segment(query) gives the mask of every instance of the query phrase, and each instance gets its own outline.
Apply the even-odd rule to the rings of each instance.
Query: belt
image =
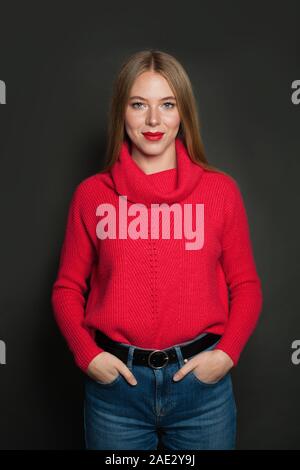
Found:
[[[145,349],[134,346],[134,351],[132,360],[133,364],[142,365],[146,365],[156,369],[164,367],[169,363],[177,362],[178,358],[174,346],[162,350],[156,349]],[[185,359],[198,353],[216,343],[221,336],[213,333],[205,333],[205,335],[186,344],[183,343],[175,345],[180,347],[183,358]],[[95,341],[102,349],[115,355],[119,358],[126,364],[130,345],[126,347],[123,344],[113,340],[99,330],[95,330]]]

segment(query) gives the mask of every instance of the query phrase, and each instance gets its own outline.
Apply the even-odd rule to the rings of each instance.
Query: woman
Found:
[[[234,178],[208,164],[201,139],[195,101],[190,81],[181,64],[172,56],[160,51],[146,50],[133,55],[123,65],[115,82],[109,117],[107,158],[104,170],[81,181],[76,188],[71,201],[57,278],[53,286],[52,303],[55,317],[78,366],[85,374],[85,397],[84,408],[85,442],[87,449],[157,449],[158,443],[167,449],[234,449],[236,436],[236,407],[230,370],[237,365],[240,355],[256,325],[262,306],[262,291],[253,256],[246,212],[239,186]]]

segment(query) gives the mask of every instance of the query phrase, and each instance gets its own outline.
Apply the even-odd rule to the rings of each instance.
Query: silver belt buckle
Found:
[[[148,359],[148,365],[153,368],[158,369],[162,368],[166,366],[169,360],[169,357],[166,351],[162,350],[154,350],[149,354]]]

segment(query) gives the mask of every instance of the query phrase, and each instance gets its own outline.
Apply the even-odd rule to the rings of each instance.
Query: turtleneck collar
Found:
[[[177,165],[176,169],[171,169],[151,174],[146,174],[138,165],[132,157],[129,144],[126,140],[122,142],[121,150],[118,158],[110,169],[110,172],[117,194],[127,196],[128,201],[135,203],[141,203],[149,207],[154,203],[165,203],[172,204],[185,199],[194,189],[198,183],[204,171],[202,167],[192,161],[182,140],[178,136],[175,140],[175,144]],[[170,191],[164,191],[162,185],[155,185],[156,176],[161,177],[174,176],[175,180],[173,187],[174,189]]]

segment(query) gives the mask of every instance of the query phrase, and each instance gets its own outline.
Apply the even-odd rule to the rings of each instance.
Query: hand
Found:
[[[227,353],[223,351],[218,349],[208,351],[204,351],[192,357],[184,366],[179,369],[173,377],[174,380],[176,376],[180,380],[188,373],[194,369],[197,373],[194,375],[198,375],[201,381],[208,383],[215,383],[221,379],[232,368],[234,364],[232,360]],[[202,372],[200,377],[199,372]]]
[[[122,374],[129,384],[136,385],[137,382],[134,376],[127,366],[119,358],[112,354],[108,352],[104,351],[95,356],[88,366],[87,373],[93,380],[97,380],[104,383],[109,383],[117,378],[118,374]]]

